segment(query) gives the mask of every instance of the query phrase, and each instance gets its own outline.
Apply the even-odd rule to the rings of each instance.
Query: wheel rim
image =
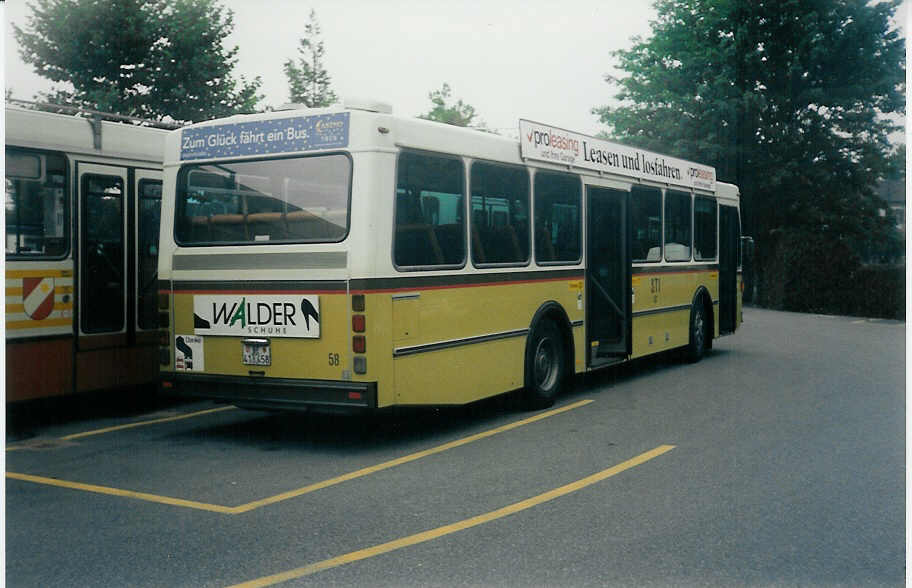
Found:
[[[557,362],[557,350],[555,342],[552,338],[546,336],[539,340],[535,351],[534,360],[534,379],[537,388],[541,390],[550,390],[554,385],[556,381],[559,369]]]
[[[695,311],[693,325],[693,339],[696,349],[702,349],[704,344],[705,331],[704,328],[704,321],[702,309],[697,308]]]

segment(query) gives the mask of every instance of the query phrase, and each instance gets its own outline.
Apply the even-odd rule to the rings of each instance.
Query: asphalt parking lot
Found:
[[[205,403],[154,402],[75,407],[58,415],[14,416],[6,433],[6,581],[14,586],[263,586],[276,584],[360,586],[793,585],[901,585],[904,577],[904,396],[903,325],[752,310],[749,331],[718,341],[710,357],[693,366],[668,356],[583,379],[551,409],[524,413],[507,395],[464,408],[423,409],[365,417],[262,413]]]

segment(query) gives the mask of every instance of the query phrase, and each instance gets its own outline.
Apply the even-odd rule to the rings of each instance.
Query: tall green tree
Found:
[[[315,10],[311,10],[308,22],[305,26],[305,35],[300,40],[298,51],[299,56],[297,63],[290,59],[285,62],[284,71],[288,80],[290,98],[291,102],[304,104],[309,107],[320,107],[332,105],[338,99],[331,89],[331,78],[323,63],[325,52],[324,44],[321,38],[321,30]]]
[[[635,38],[633,48],[614,52],[624,76],[605,78],[617,86],[619,105],[594,108],[612,138],[716,166],[720,179],[737,183],[741,190],[746,231],[755,235],[762,253],[775,254],[777,234],[790,233],[814,234],[844,244],[860,254],[878,243],[896,238],[888,219],[880,218],[877,210],[886,207],[875,195],[875,187],[895,163],[889,137],[898,127],[885,114],[904,114],[905,42],[890,23],[901,1],[871,2],[864,0],[658,0],[655,4],[658,15],[648,39]]]
[[[239,47],[225,48],[224,40],[234,29],[233,13],[219,5],[217,0],[34,0],[26,27],[14,26],[14,34],[20,45],[20,55],[39,75],[72,87],[56,88],[44,98],[122,114],[157,119],[169,118],[181,122],[197,121],[243,112],[253,112],[261,97],[257,93],[261,83],[259,76],[250,82],[233,78]]]
[[[427,113],[421,114],[419,118],[440,122],[457,126],[485,129],[484,123],[477,119],[477,114],[474,107],[465,103],[460,98],[453,103],[451,86],[444,82],[441,89],[430,92],[429,97],[433,106]]]

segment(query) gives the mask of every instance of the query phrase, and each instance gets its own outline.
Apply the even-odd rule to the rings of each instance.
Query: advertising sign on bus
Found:
[[[209,158],[287,153],[347,147],[349,134],[349,112],[240,122],[188,128],[181,130],[181,160],[193,160]]]
[[[714,191],[716,179],[715,168],[639,149],[568,131],[555,127],[521,119],[520,124],[521,157],[530,159],[651,180],[674,185]]]
[[[195,295],[193,300],[194,314],[194,335],[255,336],[315,338],[320,337],[319,297],[315,295],[288,294],[290,295]]]

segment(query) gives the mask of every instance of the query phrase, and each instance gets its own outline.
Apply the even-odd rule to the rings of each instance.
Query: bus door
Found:
[[[592,367],[611,362],[616,358],[631,355],[631,272],[629,227],[629,192],[591,186],[587,187],[586,312],[588,365]]]
[[[737,313],[737,281],[738,251],[740,243],[740,232],[738,212],[737,207],[727,206],[720,206],[720,243],[719,298],[719,326],[720,334],[727,334],[735,332]]]
[[[157,276],[159,232],[162,188],[162,173],[154,170],[136,169],[133,180],[136,197],[136,204],[134,213],[135,239],[134,269],[131,273],[136,285],[129,290],[134,293],[133,304],[137,342],[158,346],[157,324],[158,320],[157,300],[158,296],[158,281]]]
[[[78,319],[76,377],[78,392],[116,385],[121,378],[116,374],[126,367],[126,357],[118,356],[116,350],[128,345],[128,233],[129,172],[127,168],[81,162],[77,162],[78,250]]]

